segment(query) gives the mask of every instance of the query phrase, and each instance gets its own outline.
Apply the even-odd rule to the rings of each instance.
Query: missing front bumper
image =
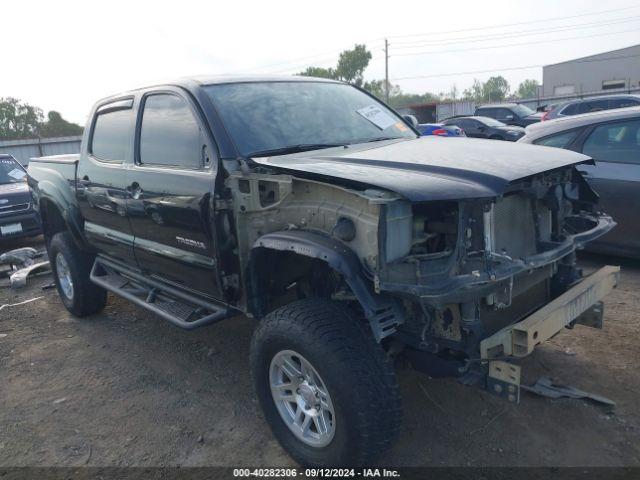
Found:
[[[524,357],[533,352],[535,346],[551,338],[565,327],[571,327],[577,323],[596,328],[602,328],[603,309],[601,300],[616,286],[619,279],[620,268],[615,266],[605,266],[579,283],[557,298],[520,322],[507,327],[481,342],[481,359],[489,362],[486,380],[486,387],[489,392],[505,398],[511,402],[518,403],[520,394],[521,367],[508,360]]]
[[[518,323],[508,326],[482,341],[480,345],[481,357],[484,361],[503,356],[522,357],[529,355],[537,345],[551,338],[564,328],[574,323],[581,323],[580,317],[584,315],[585,323],[591,326],[598,323],[593,321],[594,315],[601,317],[603,308],[599,302],[616,286],[619,279],[620,268],[616,266],[605,266],[576,285],[537,311]]]

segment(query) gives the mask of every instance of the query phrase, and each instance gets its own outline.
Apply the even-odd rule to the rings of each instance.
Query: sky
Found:
[[[454,84],[459,92],[470,86],[475,78],[482,80],[501,73],[509,82],[513,91],[526,77],[542,81],[542,66],[640,43],[640,0],[523,0],[481,2],[468,0],[382,2],[351,0],[293,1],[287,0],[222,2],[218,1],[80,1],[11,1],[3,3],[0,97],[12,96],[47,110],[57,110],[67,119],[84,125],[91,105],[101,97],[171,78],[203,74],[294,74],[312,65],[335,66],[340,52],[364,42],[374,55],[365,73],[366,79],[384,79],[384,37],[389,40],[389,78],[406,93],[449,92]]]

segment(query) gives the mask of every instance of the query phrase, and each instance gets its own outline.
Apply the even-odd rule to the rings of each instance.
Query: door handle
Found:
[[[137,182],[133,182],[127,189],[128,193],[130,194],[133,199],[139,199],[143,192],[143,191],[140,187],[140,186]]]

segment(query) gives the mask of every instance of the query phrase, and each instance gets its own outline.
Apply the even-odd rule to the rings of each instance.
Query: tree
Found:
[[[496,77],[491,77],[484,83],[483,88],[484,100],[490,102],[502,101],[508,96],[510,88],[509,84],[505,78],[501,76],[494,76]]]
[[[356,44],[352,50],[345,50],[340,55],[336,69],[337,77],[341,80],[361,87],[363,83],[363,73],[372,57],[371,53],[364,44]]]
[[[38,135],[39,126],[43,118],[42,110],[36,107],[12,97],[0,98],[0,139],[15,139],[32,138]]]
[[[406,93],[399,92],[391,97],[389,103],[392,107],[396,108],[400,108],[412,105],[438,102],[439,100],[438,95],[428,92],[422,94],[418,94]]]
[[[59,112],[55,111],[50,111],[48,114],[48,121],[40,126],[40,136],[45,137],[54,137],[78,135],[82,134],[83,129],[80,125],[64,120]]]
[[[303,76],[316,77],[333,79],[337,79],[336,71],[332,68],[317,67],[312,66],[296,75]]]
[[[472,86],[467,89],[463,90],[463,98],[465,99],[472,100],[476,102],[480,102],[484,101],[483,97],[484,93],[483,88],[483,83],[476,79],[474,79]]]
[[[44,117],[41,109],[12,97],[0,98],[0,139],[21,139],[41,137],[53,137],[77,135],[82,134],[83,129],[80,125],[64,120],[59,112],[55,111],[48,112],[47,121],[43,121]]]
[[[479,103],[486,102],[498,102],[503,100],[508,96],[510,88],[509,84],[505,78],[501,76],[495,76],[489,78],[485,83],[475,79],[471,87],[464,90],[462,98],[472,100]]]
[[[341,80],[359,86],[363,86],[363,74],[372,57],[371,53],[367,50],[366,46],[356,44],[352,50],[345,50],[340,55],[336,68],[327,68],[311,66],[297,75],[304,76],[311,76]]]
[[[538,96],[538,90],[540,85],[537,80],[533,79],[526,79],[520,83],[516,92],[517,97],[522,98],[530,98]]]
[[[362,88],[378,98],[380,100],[384,101],[385,97],[385,80],[372,80],[370,81],[366,81],[362,86]],[[389,94],[390,102],[393,97],[397,96],[402,94],[399,86],[389,83]]]

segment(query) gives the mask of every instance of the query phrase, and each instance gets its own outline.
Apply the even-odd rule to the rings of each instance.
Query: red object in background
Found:
[[[549,116],[550,111],[546,111],[543,115],[542,114],[541,121],[543,121],[547,120],[548,114]]]
[[[446,136],[448,134],[447,130],[443,129],[436,129],[432,131],[432,135],[442,135]]]

